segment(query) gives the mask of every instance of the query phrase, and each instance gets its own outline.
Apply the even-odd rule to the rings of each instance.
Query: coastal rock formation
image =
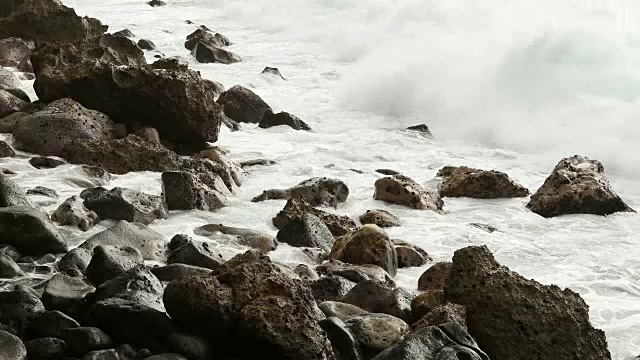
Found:
[[[512,180],[507,174],[494,170],[490,171],[471,168],[464,166],[459,167],[447,166],[438,171],[437,176],[442,177],[443,181],[440,187],[439,192],[442,197],[465,197],[487,199],[525,197],[529,195],[529,190]]]
[[[439,195],[426,189],[407,176],[401,175],[392,176],[378,179],[375,183],[374,199],[379,200],[420,210],[441,210],[443,206],[443,202]]]
[[[223,187],[213,188],[204,183],[195,175],[189,172],[181,171],[174,171],[170,172],[164,172],[161,177],[162,181],[162,194],[169,210],[185,210],[196,209],[206,211],[216,210],[228,205],[228,200],[225,194],[228,190],[222,181],[218,184]]]

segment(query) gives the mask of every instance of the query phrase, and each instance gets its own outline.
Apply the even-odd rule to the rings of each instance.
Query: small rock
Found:
[[[492,232],[498,231],[498,229],[490,225],[477,223],[472,223],[468,224],[470,225],[485,231],[489,233],[494,233]]]
[[[0,207],[21,206],[29,207],[33,207],[33,205],[26,195],[23,189],[15,182],[8,177],[4,175],[0,175]]]
[[[27,360],[27,351],[23,343],[19,338],[4,330],[0,330],[0,354],[2,354],[2,360]]]
[[[187,210],[196,209],[204,211],[212,211],[227,206],[229,202],[226,196],[227,188],[222,184],[224,188],[212,188],[205,184],[195,175],[189,172],[164,172],[162,175],[163,196],[169,210]]]
[[[439,195],[426,189],[410,178],[403,175],[395,175],[395,176],[378,179],[375,183],[374,199],[379,200],[420,210],[442,210],[443,202]]]
[[[297,197],[301,197],[312,206],[318,206],[322,205],[335,206],[339,203],[347,200],[349,194],[349,190],[347,186],[342,180],[323,177],[315,177],[304,181],[288,189],[273,189],[265,191],[260,195],[252,199],[253,203],[268,200],[288,200]]]
[[[0,141],[0,158],[12,157],[16,155],[14,150],[5,142],[4,141]],[[0,116],[1,118],[1,114]]]
[[[38,314],[30,320],[29,326],[27,330],[27,335],[31,338],[60,338],[63,329],[76,328],[80,326],[78,322],[72,318],[59,311],[46,311]]]
[[[430,267],[422,274],[418,280],[418,290],[442,290],[444,287],[450,272],[452,266],[452,262],[438,262]]]
[[[15,246],[23,255],[43,255],[49,253],[63,253],[67,251],[67,246],[65,241],[54,224],[48,219],[47,215],[39,210],[30,207],[22,206],[11,206],[9,207],[0,208],[0,227],[3,231],[0,232],[0,244],[7,244]]]
[[[82,304],[85,296],[95,291],[94,287],[88,284],[81,277],[72,277],[62,273],[58,273],[49,280],[44,290],[42,297],[42,301],[47,310],[58,310],[64,313],[70,313],[71,309]]]
[[[283,80],[288,80],[284,78],[278,68],[272,67],[267,67],[269,66],[265,67],[261,73],[262,74],[269,74],[274,75],[282,79]]]
[[[214,349],[210,343],[204,338],[198,336],[182,333],[171,334],[168,340],[169,349],[174,352],[182,355],[189,359],[196,360],[206,360],[213,359],[215,354]]]
[[[259,251],[265,253],[275,250],[277,247],[277,242],[274,237],[266,233],[249,229],[225,226],[221,224],[207,224],[194,229],[194,234],[200,236],[204,236],[216,241],[224,241],[228,239],[232,239],[242,245],[250,247]]]
[[[433,136],[429,128],[426,124],[418,124],[420,125],[416,125],[407,127],[407,130],[414,131],[419,133],[427,137],[432,138]]]
[[[144,50],[155,50],[156,48],[155,44],[150,40],[144,39],[140,39],[137,44],[138,46],[139,47]]]
[[[62,165],[67,164],[63,161],[50,157],[48,157],[37,156],[30,159],[29,162],[32,166],[38,169],[48,169],[55,168]]]
[[[439,192],[442,197],[465,197],[485,199],[508,198],[525,197],[530,194],[529,190],[514,181],[505,173],[493,170],[489,171],[471,168],[463,166],[459,167],[447,166],[438,171],[437,176],[442,177],[443,181],[440,187]]]
[[[298,196],[290,198],[283,209],[272,220],[273,224],[279,229],[283,228],[288,223],[295,218],[299,218],[306,213],[310,213],[318,217],[329,229],[334,236],[342,236],[358,228],[358,226],[352,219],[347,216],[343,216],[330,213],[314,208],[303,198]]]
[[[230,64],[242,61],[240,56],[230,51],[220,48],[208,45],[199,41],[192,50],[192,54],[198,62],[203,63],[215,63]]]
[[[317,247],[325,251],[330,251],[332,247],[334,240],[333,236],[325,224],[317,217],[311,214],[305,214],[299,219],[294,219],[277,232],[277,241],[286,243],[295,247]]]
[[[299,276],[302,280],[310,281],[314,281],[319,279],[320,278],[316,271],[309,266],[305,264],[300,264],[294,269],[294,273]]]
[[[345,323],[358,342],[362,353],[365,358],[372,358],[382,351],[400,341],[409,333],[410,329],[409,325],[402,320],[387,314],[382,314],[370,313],[351,318],[345,321]]]
[[[285,125],[290,127],[296,130],[303,130],[310,131],[311,127],[298,117],[287,112],[281,112],[274,114],[271,110],[267,110],[259,124],[259,128],[269,128],[277,126]]]
[[[370,312],[383,313],[397,317],[408,323],[412,322],[411,303],[415,297],[414,294],[402,288],[394,288],[388,285],[379,283],[374,281],[364,281],[359,283],[353,288],[343,297],[339,301],[351,304]]]
[[[347,263],[337,260],[331,260],[315,268],[321,274],[327,275],[330,274],[338,275],[356,283],[367,280],[371,280],[389,285],[394,285],[394,281],[387,271],[377,265],[369,264],[356,265]]]
[[[115,246],[105,245],[107,246],[98,245],[94,250],[93,256],[87,268],[86,273],[90,281],[95,285],[99,285],[113,278],[138,265],[143,263],[143,257],[138,249],[128,246]]]
[[[77,227],[83,231],[87,231],[95,225],[99,220],[98,216],[94,211],[87,209],[82,198],[78,195],[74,195],[63,202],[51,215],[51,220],[61,225],[67,225]]]
[[[41,360],[64,359],[68,349],[67,344],[62,340],[51,337],[41,338],[28,341],[24,343],[25,347],[26,347],[29,360]]]
[[[361,215],[359,219],[362,224],[373,224],[383,228],[399,226],[401,225],[400,219],[395,216],[387,211],[377,209],[379,210],[368,210],[365,214]]]
[[[28,189],[26,192],[27,195],[37,195],[44,196],[56,199],[60,196],[59,195],[54,189],[47,188],[42,186],[38,186],[32,189]]]
[[[380,174],[390,176],[401,175],[401,173],[394,170],[388,169],[378,169],[374,171]]]
[[[259,96],[252,91],[239,85],[235,85],[220,95],[220,96],[216,102],[224,106],[224,114],[236,122],[255,123],[259,123],[262,119],[266,111],[271,109],[269,105]]]
[[[391,276],[395,276],[398,267],[396,251],[387,234],[384,230],[375,225],[369,224],[357,230],[336,239],[329,255],[329,259],[355,264],[373,264],[381,267],[388,272]]]
[[[357,316],[367,314],[368,312],[356,306],[350,304],[334,301],[323,301],[319,305],[320,310],[328,317],[336,317],[344,321]]]
[[[316,280],[307,282],[312,291],[314,297],[318,303],[326,301],[335,301],[340,299],[348,293],[355,285],[355,283],[342,277],[332,275],[324,276]]]
[[[252,159],[254,160],[249,160],[241,162],[240,161],[240,165],[243,169],[246,168],[256,166],[269,166],[277,164],[277,162],[273,160],[267,159]]]
[[[157,219],[165,219],[168,215],[168,211],[161,197],[147,194],[133,190],[119,187],[115,187],[109,191],[103,191],[99,195],[89,197],[83,196],[84,190],[81,196],[85,199],[84,203],[87,208],[93,211],[102,219],[123,220],[148,224]]]
[[[417,295],[413,300],[411,304],[411,309],[413,317],[414,322],[418,321],[434,309],[439,306],[445,304],[445,296],[443,290],[428,290],[427,292]]]
[[[399,268],[414,267],[418,267],[426,264],[427,262],[432,260],[428,253],[421,248],[416,245],[408,243],[404,241],[395,239],[393,242],[397,255]]]
[[[29,319],[46,310],[35,292],[31,289],[22,285],[16,285],[12,291],[4,291],[0,292],[0,329],[6,331],[15,335],[22,336],[25,332],[27,328]]]
[[[210,47],[219,48],[231,45],[227,38],[220,34],[216,33],[215,35],[210,32],[203,24],[199,29],[195,30],[194,32],[187,36],[185,44],[185,48],[191,51],[195,49],[199,42]]]
[[[201,276],[210,274],[213,271],[210,269],[200,267],[186,264],[175,263],[164,266],[155,267],[150,270],[160,281],[169,282],[182,277]]]
[[[20,267],[15,263],[13,259],[5,255],[0,253],[0,278],[8,279],[22,276],[26,276],[26,273],[20,269]]]
[[[214,270],[221,266],[224,262],[221,256],[214,253],[208,243],[200,243],[189,239],[189,241],[185,244],[172,251],[168,257],[167,262],[169,264],[178,263],[197,266]]]
[[[124,29],[111,34],[114,36],[118,37],[122,37],[131,38],[136,36],[128,29]]]
[[[466,322],[466,311],[463,305],[450,303],[446,303],[437,306],[413,325],[413,330],[415,331],[422,328],[430,326],[436,326],[452,322],[459,324],[462,328],[467,329]]]
[[[163,1],[159,0],[152,0],[146,3],[152,7],[166,6],[165,5],[167,4]]]

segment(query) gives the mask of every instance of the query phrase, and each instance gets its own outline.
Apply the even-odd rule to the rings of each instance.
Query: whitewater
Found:
[[[413,210],[372,200],[377,168],[394,169],[429,187],[438,169],[449,164],[504,171],[534,193],[560,159],[577,154],[600,160],[614,189],[630,207],[640,210],[640,28],[636,16],[640,11],[638,1],[530,0],[438,1],[426,0],[305,0],[166,0],[168,6],[152,8],[140,0],[63,0],[80,14],[98,18],[113,32],[128,28],[139,38],[152,40],[159,50],[147,52],[148,62],[154,61],[154,55],[183,56],[203,77],[221,82],[227,88],[239,83],[261,96],[276,112],[284,110],[300,117],[313,128],[313,132],[295,131],[286,127],[262,129],[248,123],[235,133],[223,127],[218,143],[235,162],[263,157],[277,161],[277,165],[251,168],[249,176],[229,206],[213,213],[197,211],[172,212],[168,219],[156,221],[151,227],[169,238],[181,232],[206,241],[192,233],[194,228],[210,222],[277,233],[270,220],[286,203],[282,201],[250,202],[251,198],[270,188],[286,188],[316,175],[343,179],[351,189],[347,202],[330,211],[355,217],[370,209],[386,209],[402,219],[402,226],[388,229],[389,236],[421,245],[436,261],[450,261],[454,251],[465,246],[486,244],[503,265],[539,282],[567,287],[579,293],[590,307],[591,323],[606,332],[613,359],[627,359],[640,354],[640,215],[625,212],[609,216],[575,215],[545,219],[524,208],[528,199],[483,200],[445,198],[445,213]],[[0,165],[18,173],[15,179],[23,187],[47,186],[58,191],[61,199],[33,198],[50,213],[65,199],[83,189],[69,178],[79,178],[79,166],[69,165],[47,170],[34,170],[27,162],[28,154],[20,153],[16,158],[0,159]],[[198,64],[184,47],[184,38],[202,24],[229,37],[233,44],[229,49],[244,59],[234,65]],[[144,172],[116,176],[106,187],[120,186],[159,195],[161,191],[160,173]],[[311,262],[300,250],[281,243],[271,258],[293,266]],[[398,270],[397,283],[412,290],[426,267]],[[66,227],[63,231],[77,244],[113,223],[104,221],[86,233]],[[433,140],[404,130],[407,126],[426,123],[434,134]],[[247,249],[228,243],[214,244],[225,259]],[[260,72],[266,66],[278,67],[287,81]],[[484,223],[499,229],[491,234],[468,224]],[[31,82],[25,82],[25,89],[35,99]]]

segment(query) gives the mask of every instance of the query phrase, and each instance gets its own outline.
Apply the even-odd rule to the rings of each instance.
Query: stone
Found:
[[[196,172],[200,171],[213,173],[219,176],[224,182],[230,192],[235,193],[238,185],[239,187],[242,183],[246,174],[246,173],[242,168],[227,158],[223,152],[215,148],[202,151],[197,154],[195,159],[186,162],[184,167]],[[200,175],[201,180],[210,186],[212,186],[211,182],[201,176]]]
[[[3,360],[27,360],[27,351],[22,341],[17,337],[6,331],[0,329],[0,351]]]
[[[370,359],[387,348],[402,340],[409,332],[410,328],[408,324],[402,320],[390,315],[384,314],[371,313],[365,314],[348,319],[344,322],[359,344],[361,352],[365,358]]]
[[[420,125],[415,125],[407,127],[407,130],[416,132],[430,138],[434,137],[433,136],[429,128],[426,124],[418,124]]]
[[[17,277],[26,276],[26,273],[20,269],[20,267],[16,264],[14,260],[8,256],[0,253],[0,278],[9,279]]]
[[[5,175],[0,175],[0,208],[15,206],[33,207],[33,203],[28,199],[23,189],[15,182]]]
[[[452,266],[452,262],[438,262],[430,267],[422,273],[418,280],[418,290],[440,290],[444,289],[448,277]]]
[[[150,40],[144,39],[140,39],[137,44],[138,46],[139,47],[144,50],[154,50],[156,49],[156,45]]]
[[[176,333],[169,336],[168,341],[169,349],[175,353],[183,355],[188,359],[197,360],[208,360],[215,357],[215,352],[212,346],[205,338],[194,335],[183,333]]]
[[[71,250],[64,255],[56,265],[59,271],[67,274],[73,276],[81,274],[84,274],[93,254],[93,248],[89,249],[81,247],[78,247]]]
[[[7,91],[0,89],[0,118],[3,118],[14,113],[19,112],[26,108],[28,103],[18,97]],[[0,85],[2,82],[2,70],[0,70]],[[6,155],[2,157],[7,157]]]
[[[428,253],[418,246],[404,241],[395,239],[393,241],[394,247],[396,251],[398,262],[398,268],[414,267],[418,267],[426,264],[427,262],[432,260]]]
[[[84,357],[83,355],[82,360],[120,360],[119,356],[115,349],[108,349],[104,350],[100,350],[94,351],[87,353]],[[155,1],[157,0],[152,0]]]
[[[462,305],[451,303],[446,303],[437,306],[419,320],[413,325],[413,330],[415,331],[422,328],[430,326],[436,326],[452,322],[459,324],[462,328],[467,329],[466,322],[466,309]]]
[[[8,37],[0,40],[0,66],[9,67],[14,67],[23,72],[31,72],[33,71],[29,57],[32,50],[34,49],[35,45],[32,41],[26,41],[17,37]],[[1,14],[0,17],[4,17]]]
[[[320,219],[328,228],[334,236],[342,236],[358,228],[358,226],[352,219],[347,216],[337,215],[313,208],[303,197],[292,197],[287,202],[284,208],[273,218],[272,222],[278,229],[282,229],[285,225],[295,218],[301,218],[303,214],[310,213]]]
[[[61,225],[66,225],[76,227],[83,231],[87,231],[99,222],[99,216],[93,211],[88,209],[84,204],[84,200],[78,195],[73,196],[68,198],[51,214],[51,220]]]
[[[59,232],[54,224],[48,219],[47,215],[39,210],[30,207],[22,206],[11,206],[0,208],[0,244],[7,244],[15,246],[23,255],[43,255],[49,253],[65,253],[68,249],[65,240]]]
[[[25,333],[29,319],[46,310],[35,292],[31,289],[23,285],[16,285],[12,291],[6,291],[0,292],[0,334],[3,330],[14,335],[21,336]]]
[[[228,206],[229,202],[225,194],[228,190],[225,186],[224,189],[210,187],[201,181],[196,175],[189,172],[181,171],[173,171],[171,172],[164,172],[161,177],[162,181],[163,193],[164,200],[169,210],[189,210],[196,209],[204,211],[212,211],[223,207]]]
[[[319,321],[319,325],[327,335],[331,343],[336,358],[342,360],[361,360],[363,359],[358,342],[342,320],[336,317],[329,317]]]
[[[163,266],[155,267],[150,270],[160,281],[169,282],[179,278],[185,277],[198,276],[203,276],[211,273],[213,271],[209,269],[191,265],[176,263]]]
[[[155,7],[164,6],[167,4],[164,1],[160,0],[151,0],[147,2],[146,3],[152,7]]]
[[[447,166],[438,171],[437,175],[443,179],[439,189],[440,196],[445,197],[466,197],[484,199],[511,198],[525,197],[530,194],[529,190],[514,181],[505,173],[493,170],[489,171],[471,168],[464,166],[459,167]]]
[[[19,88],[21,87],[21,83],[17,75],[12,72],[1,67],[0,68],[0,85],[2,85],[11,88]]]
[[[269,105],[259,96],[252,91],[240,85],[235,85],[220,95],[217,100],[217,103],[223,105],[225,115],[237,122],[242,123],[259,123],[262,119],[266,111],[271,109]]]
[[[5,91],[9,93],[23,101],[27,104],[24,109],[28,111],[31,107],[31,109],[38,106],[38,105],[31,104],[31,100],[28,94],[23,90],[19,88],[11,88],[5,85],[0,85],[0,89]],[[20,114],[16,115],[19,117]],[[1,44],[2,40],[0,40]]]
[[[220,48],[208,45],[201,42],[198,42],[192,51],[192,55],[196,58],[197,61],[201,63],[215,63],[230,64],[242,61],[240,56],[230,51]]]
[[[268,200],[288,200],[292,198],[301,197],[305,200],[312,206],[321,206],[319,205],[335,206],[339,203],[347,200],[349,194],[349,190],[347,186],[342,180],[323,177],[315,177],[306,180],[288,189],[273,189],[264,191],[261,195],[253,198],[252,201],[256,202]]]
[[[4,255],[10,258],[15,261],[18,261],[22,256],[19,252],[14,246],[8,245],[0,245],[0,254]]]
[[[225,226],[221,224],[207,224],[194,229],[194,234],[207,237],[217,241],[221,239],[234,238],[239,244],[250,247],[263,253],[267,253],[276,249],[278,244],[276,238],[266,233],[254,230],[248,229]]]
[[[113,299],[119,299],[129,301],[161,311],[165,311],[161,299],[163,291],[162,284],[146,265],[138,265],[108,280],[97,287],[95,292],[88,300],[88,302],[94,304],[98,302]]]
[[[545,286],[533,280],[528,280],[498,263],[486,246],[471,246],[455,251],[453,258],[453,263],[446,283],[445,292],[448,301],[463,305],[467,310],[467,323],[470,333],[476,340],[482,349],[494,360],[500,360],[524,358],[553,359],[577,358],[587,360],[594,359],[611,359],[604,332],[590,325],[588,306],[578,294],[568,289],[562,290],[556,286]]]
[[[294,273],[299,276],[302,280],[313,281],[317,280],[320,278],[316,271],[308,265],[304,264],[300,264],[294,269]]]
[[[399,318],[408,323],[412,322],[411,304],[416,295],[402,288],[395,288],[391,286],[373,281],[367,280],[359,283],[354,287],[344,296],[339,301],[357,306],[367,311],[371,312],[388,314]]]
[[[333,236],[325,224],[317,217],[308,213],[303,215],[300,219],[294,219],[277,232],[277,240],[288,244],[295,247],[316,247],[326,251],[330,251],[332,247],[334,240]]]
[[[429,290],[425,292],[418,295],[412,300],[411,305],[411,310],[413,317],[413,322],[417,322],[434,309],[441,305],[445,304],[446,300],[443,290]]]
[[[64,161],[50,157],[47,157],[37,156],[30,159],[29,162],[32,166],[38,169],[48,169],[55,168],[62,165],[66,164]]]
[[[273,160],[267,159],[253,159],[251,160],[244,161],[239,163],[242,168],[245,168],[257,166],[269,166],[277,164],[277,162]]]
[[[274,114],[271,110],[267,110],[263,116],[259,124],[259,128],[269,128],[277,126],[285,125],[290,127],[296,130],[304,130],[308,131],[312,130],[311,127],[302,120],[296,116],[287,112],[281,112]]]
[[[344,321],[357,316],[363,315],[368,313],[368,312],[356,306],[350,304],[334,301],[324,301],[318,305],[320,309],[328,318],[332,317],[336,317]]]
[[[143,264],[143,257],[138,249],[128,246],[115,246],[105,245],[107,246],[98,245],[94,250],[93,256],[87,268],[86,273],[90,281],[95,285],[99,285],[113,278],[138,265]]]
[[[19,120],[13,132],[17,150],[18,149],[45,156],[64,156],[63,150],[66,145],[81,139],[98,140],[108,140],[114,136],[115,128],[111,118],[97,111],[87,109],[72,99],[64,98],[50,103],[41,110],[23,117]]]
[[[68,349],[67,344],[62,340],[51,337],[42,338],[26,341],[24,344],[27,350],[28,358],[30,360],[45,360],[64,359]]]
[[[224,262],[222,258],[219,254],[215,254],[208,243],[204,242],[199,242],[189,239],[186,244],[183,245],[172,251],[168,257],[167,262],[169,264],[179,263],[206,268],[214,270],[221,266]]]
[[[49,311],[42,312],[30,319],[29,326],[27,330],[27,335],[31,338],[60,338],[61,334],[64,329],[75,328],[80,327],[79,323],[72,318],[57,310]]]
[[[89,210],[93,211],[102,219],[123,220],[145,224],[149,224],[157,219],[165,219],[168,215],[168,211],[165,204],[160,196],[150,195],[133,190],[119,187],[115,187],[109,191],[106,190],[95,196],[85,197],[81,194],[84,199],[84,204]]]
[[[382,228],[395,227],[401,225],[400,219],[394,215],[384,210],[377,209],[375,210],[368,210],[358,218],[362,224],[373,224],[378,226]]]
[[[47,310],[57,310],[62,312],[68,314],[76,307],[81,305],[87,295],[94,292],[95,288],[87,283],[80,277],[74,277],[61,273],[57,273],[47,283],[42,296],[42,301]]]
[[[287,79],[283,77],[281,73],[278,68],[273,67],[269,67],[267,66],[262,70],[261,74],[268,74],[273,75],[280,78],[281,79],[286,81]]]
[[[136,36],[128,29],[124,29],[113,33],[112,35],[116,37],[124,37],[131,38]]]
[[[108,335],[98,328],[94,327],[79,327],[73,328],[64,329],[61,334],[61,339],[65,341],[68,346],[69,354],[75,356],[81,356],[92,351],[106,349],[110,348],[113,344],[111,339]]]
[[[326,275],[332,274],[340,276],[356,283],[363,281],[369,280],[386,284],[391,286],[395,285],[393,278],[389,274],[389,273],[377,265],[369,264],[358,265],[346,263],[338,260],[331,260],[316,267],[318,273]]]
[[[56,199],[60,196],[59,195],[56,190],[41,186],[36,186],[35,188],[29,189],[26,192],[27,195],[36,195],[43,196],[51,198]]]
[[[492,233],[499,230],[495,227],[487,224],[475,223],[470,223],[469,225],[490,233]]]
[[[308,284],[311,289],[316,302],[335,301],[343,298],[355,285],[355,283],[344,278],[334,275],[327,276],[323,276],[316,280],[312,281],[308,281]]]
[[[191,51],[196,47],[198,43],[202,43],[211,47],[216,47],[221,48],[230,45],[230,43],[227,38],[222,35],[217,33],[213,34],[205,29],[203,28],[199,28],[186,37],[185,48]]]
[[[555,167],[551,175],[547,178],[542,186],[532,195],[527,207],[535,213],[547,218],[567,214],[584,214],[607,215],[617,212],[634,212],[612,189],[605,175],[603,166],[599,161],[590,159],[586,157],[576,155],[560,161]]]
[[[161,141],[159,133],[156,129],[151,127],[145,126],[146,127],[142,127],[135,131],[135,135],[136,135],[142,138],[147,141],[158,144],[162,145],[162,141]]]
[[[430,191],[426,189],[409,177],[402,175],[396,175],[378,179],[375,183],[374,199],[419,210],[442,210],[443,205],[443,201],[437,193]]]
[[[389,238],[387,233],[376,225],[368,224],[359,229],[336,239],[329,255],[329,259],[355,264],[373,264],[381,267],[388,272],[391,276],[395,276],[398,267],[395,249]]]

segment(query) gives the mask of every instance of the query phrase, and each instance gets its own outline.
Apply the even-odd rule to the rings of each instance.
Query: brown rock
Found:
[[[359,219],[362,224],[374,224],[378,226],[383,228],[390,227],[401,226],[400,219],[395,216],[387,211],[378,209],[374,210],[368,210],[365,214],[361,215]]]
[[[347,201],[349,193],[348,186],[342,180],[323,177],[316,177],[305,180],[294,186],[287,189],[273,189],[264,191],[262,194],[252,199],[253,203],[268,200],[288,200],[294,197],[302,197],[312,206],[319,206],[323,205],[332,206],[337,206],[338,203]]]
[[[259,96],[249,89],[246,88],[239,85],[235,85],[220,95],[217,101],[220,104],[224,106],[224,112],[228,117],[237,122],[255,123],[259,123],[262,119],[266,111],[271,109],[269,105]]]
[[[375,225],[369,224],[357,230],[337,238],[328,257],[333,260],[340,260],[348,263],[359,264],[371,264],[378,265],[388,272],[390,275],[395,276],[397,269],[397,254],[386,232],[382,229]]]
[[[431,326],[436,326],[452,322],[459,324],[462,328],[467,329],[466,322],[466,311],[463,305],[451,303],[447,303],[436,306],[428,314],[424,316],[412,326],[413,330],[416,331],[423,328]]]
[[[334,236],[341,236],[358,228],[357,224],[349,217],[330,213],[314,208],[304,199],[300,197],[292,197],[287,202],[285,206],[273,219],[273,224],[279,229],[283,228],[288,223],[295,218],[301,218],[303,214],[310,213],[319,218],[329,229]]]
[[[430,267],[422,274],[418,280],[418,290],[442,290],[444,287],[450,272],[453,263],[447,262],[438,262]]]
[[[464,166],[458,167],[448,166],[441,169],[437,175],[443,178],[444,180],[440,188],[440,195],[443,197],[466,197],[486,199],[525,197],[530,194],[528,190],[513,180],[505,173],[494,170],[490,171],[475,169]]]
[[[298,117],[287,112],[281,112],[274,114],[271,110],[267,110],[259,124],[259,128],[270,128],[276,126],[286,125],[296,130],[303,130],[310,131],[311,127]]]
[[[378,179],[375,183],[374,199],[379,200],[420,210],[441,210],[443,206],[443,202],[439,195],[428,190],[423,187],[410,178],[403,175],[397,175]]]
[[[413,317],[414,322],[418,321],[434,309],[440,305],[445,304],[445,296],[443,290],[429,290],[425,292],[416,296],[413,300],[411,304],[411,310]]]

